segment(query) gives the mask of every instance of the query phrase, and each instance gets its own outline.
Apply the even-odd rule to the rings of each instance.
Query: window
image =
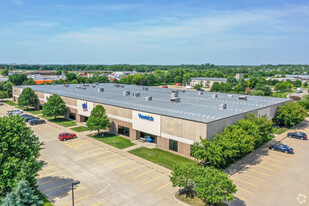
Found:
[[[130,135],[130,131],[129,133],[130,129],[126,127],[124,127],[119,125],[118,128],[118,134],[119,134],[129,137]]]
[[[170,139],[169,140],[169,150],[171,150],[177,152],[178,152],[178,141],[177,141]]]

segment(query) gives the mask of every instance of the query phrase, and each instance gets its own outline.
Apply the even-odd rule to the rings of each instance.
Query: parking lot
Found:
[[[31,126],[35,133],[45,144],[44,148],[41,152],[41,159],[47,163],[39,174],[38,181],[39,188],[48,198],[55,205],[67,206],[72,204],[72,182],[79,180],[80,184],[74,186],[74,195],[76,205],[93,206],[98,205],[180,205],[184,205],[173,197],[177,189],[172,187],[168,175],[160,172],[155,169],[108,149],[94,144],[89,140],[80,138],[64,141],[59,141],[57,135],[66,130],[59,127],[55,127],[50,124],[42,124],[40,125]],[[0,108],[2,117],[5,112],[11,108],[6,105]]]
[[[277,205],[284,206],[309,205],[309,162],[308,158],[309,154],[309,141],[289,138],[286,138],[279,143],[286,144],[294,149],[295,154],[286,154],[278,151],[266,150],[264,154],[257,158],[238,172],[231,176],[230,177],[237,186],[237,192],[235,196],[238,199],[230,205],[257,205],[262,206]],[[309,130],[299,130],[302,131],[309,133]]]

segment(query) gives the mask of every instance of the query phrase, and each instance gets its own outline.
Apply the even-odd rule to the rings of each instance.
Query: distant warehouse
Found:
[[[66,118],[74,119],[78,122],[83,122],[87,120],[93,108],[97,105],[103,105],[112,124],[109,132],[125,136],[133,140],[150,137],[156,143],[158,147],[162,149],[175,151],[182,155],[186,156],[190,156],[190,146],[196,141],[200,141],[200,137],[205,138],[212,138],[216,133],[220,133],[228,124],[232,124],[241,119],[248,113],[252,113],[258,116],[266,116],[270,119],[273,118],[278,107],[289,101],[288,99],[254,96],[248,96],[233,94],[216,93],[197,91],[177,90],[154,87],[147,87],[131,85],[109,84],[82,84],[78,85],[49,85],[13,86],[13,97],[16,102],[23,88],[30,87],[36,92],[39,99],[40,106],[44,104],[52,94],[57,94],[61,96],[67,106]]]

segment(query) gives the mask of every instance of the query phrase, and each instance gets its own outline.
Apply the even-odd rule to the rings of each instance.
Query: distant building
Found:
[[[244,74],[240,73],[237,73],[235,76],[236,79],[238,80],[244,78]]]

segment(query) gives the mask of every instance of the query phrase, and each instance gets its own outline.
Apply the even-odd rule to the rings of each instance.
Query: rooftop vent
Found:
[[[98,81],[97,83],[96,81],[95,85],[99,85]]]
[[[152,97],[151,96],[147,96],[146,98],[145,96],[145,101],[151,101],[152,99]]]
[[[213,93],[212,98],[217,98],[218,96],[218,94],[214,94]]]
[[[198,91],[198,95],[203,95],[203,91]]]
[[[81,87],[81,89],[86,90],[86,87]]]
[[[228,94],[227,97],[229,98],[233,98],[233,95],[232,94]]]
[[[81,89],[81,86],[77,85],[79,86],[76,86],[76,89]]]
[[[171,93],[171,98],[179,97],[178,96],[178,92],[176,93]]]
[[[170,100],[172,102],[176,102],[176,103],[180,102],[180,97],[173,97],[175,98],[171,97]]]
[[[247,101],[247,96],[239,96],[238,99],[241,100]]]
[[[95,88],[97,86],[95,85],[91,85],[91,87]]]
[[[181,93],[185,93],[185,90],[180,90]]]
[[[83,84],[84,87],[89,87],[89,84]]]
[[[130,95],[130,91],[123,91],[123,96],[126,96]]]
[[[134,92],[132,93],[133,97],[140,97],[140,93],[138,92]]]
[[[143,87],[143,91],[148,91],[148,87]]]
[[[103,92],[104,90],[104,88],[98,88],[97,91],[99,92]]]
[[[178,95],[179,91],[180,90],[172,90],[172,93],[177,93]]]
[[[227,104],[221,103],[223,104],[219,104],[219,109],[227,109]]]

